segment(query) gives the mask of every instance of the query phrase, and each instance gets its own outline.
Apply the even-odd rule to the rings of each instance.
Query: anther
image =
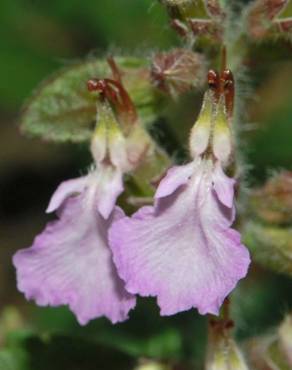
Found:
[[[214,70],[209,70],[208,73],[207,78],[208,84],[211,89],[217,90],[219,87],[219,78],[218,73]]]

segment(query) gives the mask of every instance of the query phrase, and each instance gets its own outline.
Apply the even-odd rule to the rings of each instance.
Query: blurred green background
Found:
[[[110,49],[114,53],[151,55],[156,51],[169,48],[180,43],[174,32],[169,29],[167,17],[164,10],[157,2],[150,0],[100,0],[92,1],[70,0],[2,0],[0,15],[0,69],[1,73],[0,92],[0,346],[0,370],[99,369],[131,369],[137,357],[151,356],[200,365],[204,355],[206,319],[198,316],[194,310],[168,318],[161,318],[153,300],[141,300],[128,322],[114,326],[104,319],[97,320],[84,328],[78,326],[72,314],[65,308],[56,309],[38,308],[33,304],[27,303],[22,295],[16,291],[14,270],[11,264],[11,256],[16,250],[30,245],[35,234],[41,230],[48,219],[44,212],[51,194],[61,181],[77,176],[91,162],[86,148],[80,145],[57,145],[21,136],[17,126],[22,104],[40,82],[57,69],[92,54],[101,55]],[[246,89],[241,93],[247,98],[246,113],[241,128],[242,147],[249,168],[247,183],[253,185],[261,184],[270,172],[283,168],[292,169],[292,74],[291,43],[281,42],[252,45],[246,59],[245,71]],[[286,311],[292,306],[292,283],[290,279],[253,267],[248,279],[242,283],[234,295],[233,315],[237,320],[237,335],[241,338],[260,333],[278,322]],[[174,103],[171,109],[176,121],[170,123],[175,136],[186,140],[188,130],[195,119],[194,114],[200,102],[187,98],[188,109],[182,113],[180,103]]]

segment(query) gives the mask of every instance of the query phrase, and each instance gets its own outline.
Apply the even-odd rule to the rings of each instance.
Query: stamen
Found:
[[[108,58],[108,62],[113,74],[113,79],[108,78],[102,79],[98,79],[94,78],[87,81],[87,87],[90,92],[96,91],[100,92],[102,98],[107,100],[112,106],[115,110],[120,119],[129,123],[133,124],[137,122],[138,116],[134,104],[125,88],[123,86],[121,73],[112,57]]]
[[[233,113],[234,99],[234,78],[232,72],[228,69],[223,69],[220,75],[214,70],[209,70],[207,77],[209,87],[214,93],[215,101],[218,103],[221,95],[224,95],[225,99],[225,106],[228,117],[231,118]]]
[[[216,90],[219,88],[219,78],[218,73],[214,70],[209,70],[208,73],[207,77],[209,88]]]

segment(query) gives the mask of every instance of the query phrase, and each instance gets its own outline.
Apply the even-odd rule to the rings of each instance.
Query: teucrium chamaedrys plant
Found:
[[[220,307],[241,278],[246,276],[250,262],[249,252],[242,243],[240,232],[232,228],[236,217],[235,197],[241,190],[242,161],[238,149],[240,145],[238,132],[244,102],[239,94],[242,61],[251,39],[259,41],[273,37],[288,37],[291,26],[289,0],[254,0],[245,6],[234,1],[214,0],[160,0],[169,12],[172,26],[182,38],[185,47],[157,53],[150,61],[140,57],[115,56],[107,59],[94,59],[66,69],[42,86],[24,109],[21,126],[24,132],[52,141],[88,142],[94,162],[86,176],[61,183],[52,197],[47,212],[57,211],[57,220],[49,223],[30,248],[18,251],[13,260],[17,273],[18,288],[29,299],[34,299],[38,305],[69,305],[81,325],[96,317],[105,316],[114,323],[126,320],[129,312],[136,304],[136,295],[156,297],[162,315],[171,315],[196,307],[200,314],[220,315],[209,326],[207,369],[247,369],[246,361],[230,334],[233,323],[228,315],[220,313]],[[291,253],[291,220],[289,216],[290,205],[285,200],[280,208],[274,207],[271,212],[264,206],[260,192],[254,191],[245,203],[247,211],[241,213],[252,217],[240,218],[244,242],[251,247],[255,260],[278,271],[291,273],[291,259],[284,265],[285,254]],[[178,100],[185,92],[201,88],[206,80],[208,84],[199,114],[189,136],[189,162],[175,167],[173,161],[151,137],[147,130],[156,119],[161,116],[172,98]],[[132,206],[149,202],[154,193],[154,205],[144,206],[129,216],[117,204],[118,196],[125,191]],[[286,173],[277,180],[291,190],[291,175]],[[286,335],[282,335],[285,351],[289,348]],[[273,247],[276,239],[283,241],[280,248]],[[212,69],[206,74],[207,66],[220,69],[220,73]],[[275,203],[279,200],[279,192],[273,192]]]

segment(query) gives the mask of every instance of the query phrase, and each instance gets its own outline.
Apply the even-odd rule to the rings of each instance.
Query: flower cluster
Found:
[[[77,317],[80,324],[85,324],[91,319],[106,315],[113,323],[127,319],[128,313],[135,305],[135,295],[156,296],[163,315],[170,315],[195,307],[203,314],[209,313],[218,314],[221,304],[240,279],[246,275],[250,261],[248,250],[240,243],[240,234],[231,227],[235,217],[234,192],[235,180],[224,173],[224,169],[231,162],[233,149],[231,128],[233,79],[230,72],[226,71],[219,76],[214,72],[209,72],[209,89],[205,95],[201,112],[190,136],[190,151],[192,160],[187,164],[170,168],[156,189],[154,205],[143,207],[130,217],[125,216],[123,210],[116,205],[117,199],[124,189],[123,175],[137,168],[150,153],[153,143],[140,123],[134,106],[122,83],[112,60],[114,79],[92,80],[88,83],[89,90],[99,90],[97,122],[91,143],[91,151],[95,164],[86,176],[64,182],[58,188],[51,199],[47,212],[56,211],[58,219],[48,224],[43,232],[37,236],[30,248],[18,251],[13,259],[17,272],[18,289],[29,299],[34,299],[37,304],[54,306],[67,304]]]

